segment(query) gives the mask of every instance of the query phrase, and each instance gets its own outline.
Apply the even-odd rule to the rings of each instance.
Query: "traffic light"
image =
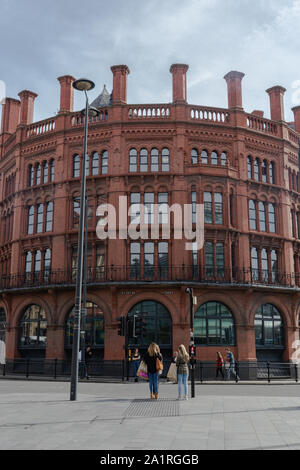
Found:
[[[118,317],[117,319],[118,323],[118,335],[120,336],[124,336],[125,334],[125,318],[123,315],[122,317]]]
[[[145,320],[142,316],[136,315],[134,315],[133,333],[133,337],[137,338],[138,337],[144,336],[146,332],[146,324]]]
[[[189,354],[191,358],[194,357],[196,357],[196,349],[195,345],[190,345],[189,348]]]

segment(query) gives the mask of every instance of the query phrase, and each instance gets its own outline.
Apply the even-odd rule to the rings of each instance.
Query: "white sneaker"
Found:
[[[184,400],[188,400],[188,396],[186,394],[184,397]]]

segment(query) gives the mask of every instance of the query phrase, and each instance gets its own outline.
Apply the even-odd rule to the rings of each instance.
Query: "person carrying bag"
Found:
[[[162,357],[159,347],[156,343],[151,343],[144,357],[144,361],[147,365],[148,375],[149,379],[150,397],[152,399],[158,399],[158,380],[159,372],[163,370]]]

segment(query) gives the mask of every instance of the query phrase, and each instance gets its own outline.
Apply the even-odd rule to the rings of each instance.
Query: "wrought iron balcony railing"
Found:
[[[184,265],[178,266],[119,266],[111,265],[94,269],[88,269],[87,276],[87,284],[93,284],[133,282],[149,283],[190,282],[203,284],[246,285],[259,285],[279,287],[300,288],[300,274],[280,272],[270,272],[263,270],[235,268],[221,268],[188,266]],[[76,277],[76,269],[70,270],[49,270],[42,272],[8,275],[0,277],[0,292],[12,289],[19,289],[45,287],[53,285],[58,286],[71,286],[75,285]]]

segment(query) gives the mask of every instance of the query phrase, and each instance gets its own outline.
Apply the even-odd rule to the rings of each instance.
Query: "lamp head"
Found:
[[[88,91],[94,88],[95,87],[95,83],[92,81],[88,79],[84,78],[80,78],[80,79],[75,80],[72,85],[76,90],[83,91]]]

